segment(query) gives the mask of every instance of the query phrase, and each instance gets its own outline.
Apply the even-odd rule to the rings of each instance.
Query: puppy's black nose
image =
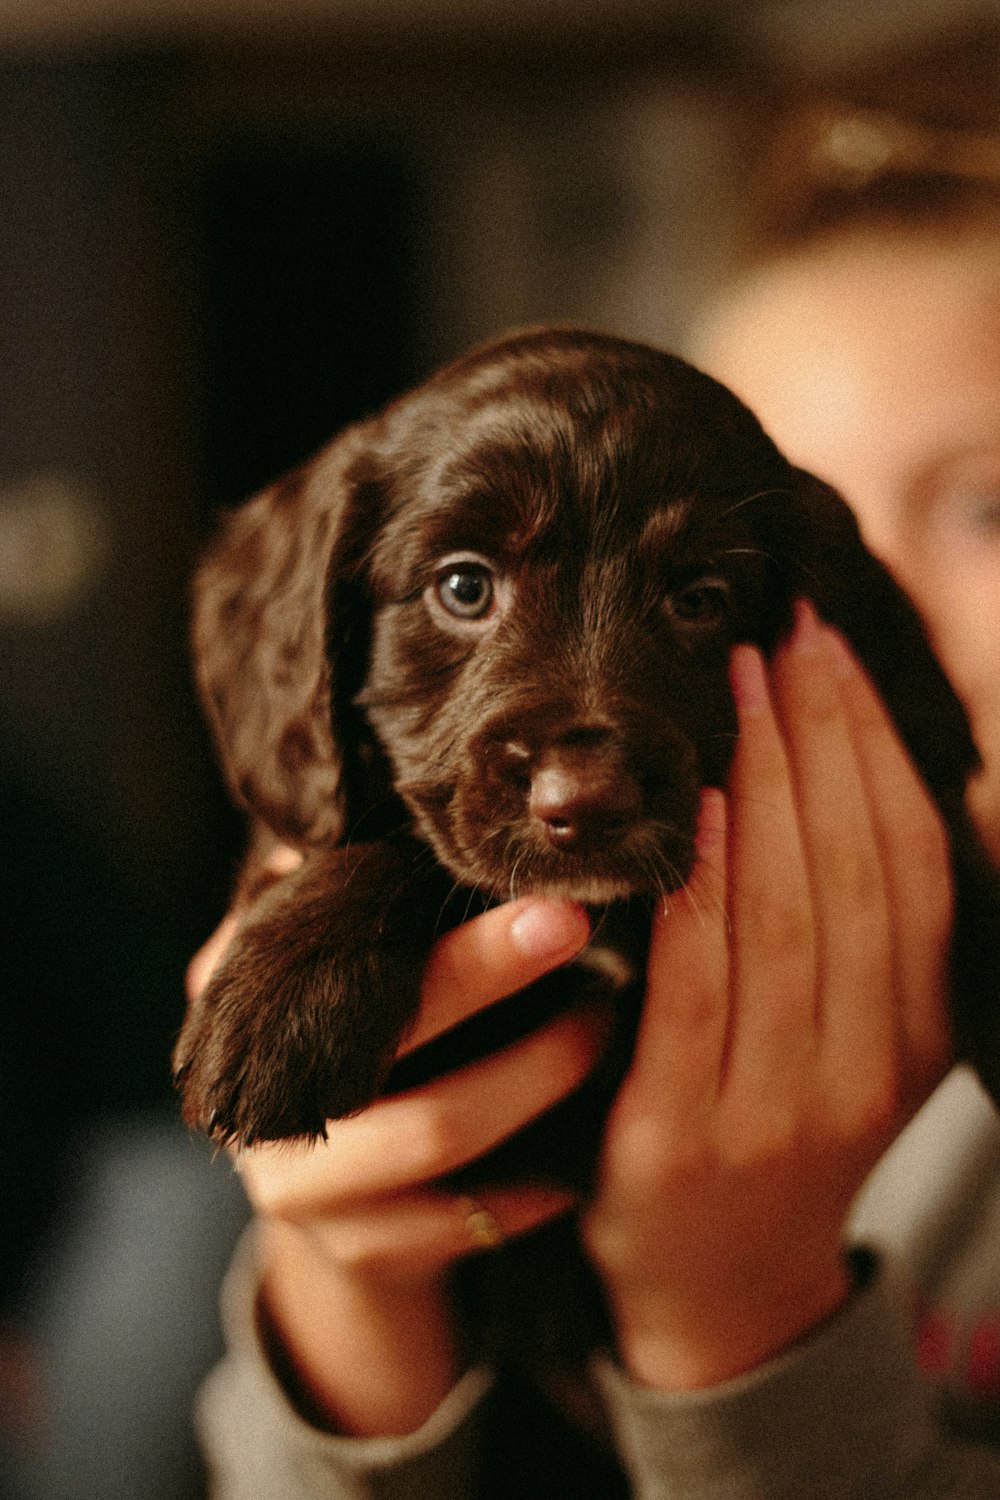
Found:
[[[541,824],[550,842],[557,848],[577,850],[612,837],[634,821],[642,810],[639,789],[633,778],[620,767],[584,757],[555,755],[546,758],[532,773],[528,805],[531,816]]]

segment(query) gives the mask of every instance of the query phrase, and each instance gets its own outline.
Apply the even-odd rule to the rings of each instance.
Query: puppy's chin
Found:
[[[570,900],[586,906],[603,907],[645,893],[639,890],[634,883],[621,879],[596,876],[591,877],[581,876],[559,880],[543,880],[533,883],[526,883],[517,889],[516,895],[537,895],[554,899]]]
[[[603,907],[638,897],[657,900],[684,886],[695,864],[694,842],[698,801],[696,787],[687,798],[676,797],[669,817],[643,817],[622,826],[597,827],[570,839],[555,838],[542,820],[526,817],[519,808],[514,815],[490,820],[476,808],[471,816],[460,797],[433,801],[427,795],[415,796],[408,787],[406,799],[418,833],[432,848],[439,862],[460,885],[503,901],[533,895],[572,900],[588,906]]]
[[[693,839],[678,842],[669,852],[647,848],[631,854],[611,850],[590,854],[560,854],[536,849],[502,864],[494,864],[474,853],[456,860],[454,853],[441,859],[461,882],[504,900],[531,895],[574,901],[590,907],[604,907],[634,898],[661,899],[684,886],[694,864]]]

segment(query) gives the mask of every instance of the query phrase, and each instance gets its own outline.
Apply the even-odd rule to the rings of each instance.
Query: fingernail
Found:
[[[584,946],[590,934],[589,920],[582,908],[570,902],[534,901],[522,908],[511,924],[510,932],[511,940],[524,956],[543,961],[572,955]]]
[[[768,688],[762,656],[756,648],[748,645],[737,645],[732,651],[730,665],[730,679],[736,706],[741,714],[754,714],[762,712],[768,704]]]
[[[800,654],[814,657],[822,651],[824,634],[814,607],[807,599],[797,599],[794,606],[794,627],[790,642],[791,647]]]

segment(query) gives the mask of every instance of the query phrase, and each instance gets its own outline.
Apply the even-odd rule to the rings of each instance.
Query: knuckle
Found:
[[[734,1164],[742,1174],[755,1174],[804,1154],[806,1132],[800,1112],[792,1102],[781,1104],[776,1102],[759,1114],[752,1128],[740,1133],[730,1148]]]
[[[620,1110],[615,1121],[619,1152],[635,1167],[636,1173],[644,1175],[662,1163],[665,1143],[663,1127],[655,1112],[645,1109],[633,1109],[626,1113]],[[690,1145],[681,1134],[674,1140],[672,1149],[673,1160],[680,1161]]]
[[[841,1081],[839,1106],[837,1112],[840,1136],[845,1145],[881,1142],[892,1133],[902,1109],[902,1081],[898,1067],[888,1060],[881,1066],[870,1062],[866,1068]]]
[[[289,1192],[280,1175],[267,1171],[250,1174],[244,1171],[242,1175],[247,1194],[255,1212],[260,1218],[291,1223],[297,1222],[300,1216],[300,1208],[293,1193]]]
[[[619,1108],[614,1115],[614,1135],[617,1158],[628,1164],[628,1173],[633,1189],[653,1197],[693,1187],[707,1175],[714,1157],[714,1143],[710,1134],[690,1125],[675,1121],[672,1129],[661,1117],[656,1109],[645,1107]]]

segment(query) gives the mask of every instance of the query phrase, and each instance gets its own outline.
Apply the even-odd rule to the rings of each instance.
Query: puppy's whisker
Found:
[[[439,905],[434,924],[435,937],[452,927],[468,920],[477,896],[477,887],[468,888],[460,880],[455,880]],[[455,924],[449,913],[449,908],[453,899],[464,893],[466,897],[464,910],[459,923]]]
[[[420,874],[429,867],[436,867],[437,863],[436,857],[433,851],[429,846],[418,844],[413,849],[410,861],[410,869],[414,877]]]
[[[520,868],[527,856],[522,852],[514,861],[511,867],[509,879],[509,889],[510,899],[514,902],[518,897],[517,877]]]
[[[477,882],[469,890],[468,895],[463,914],[463,921],[469,920],[475,906],[480,900],[481,882]],[[490,902],[486,901],[484,904],[488,906]],[[456,891],[461,887],[456,885]]]
[[[664,908],[668,906],[670,898],[674,891],[682,885],[681,873],[672,862],[667,861],[665,866],[661,865],[651,866],[650,872],[656,886],[659,902]]]
[[[805,594],[812,594],[822,582],[822,575],[817,569],[811,566],[802,558],[794,558],[791,563],[795,570],[807,582],[803,585]]]
[[[753,504],[772,498],[780,498],[788,496],[789,492],[786,487],[771,487],[757,491],[734,502],[720,513],[719,519],[724,520]]]
[[[687,902],[702,927],[706,925],[710,916],[722,917],[728,931],[729,919],[725,901],[716,896],[707,899],[701,884],[686,883],[680,893]]]
[[[730,800],[733,805],[755,808],[763,808],[769,810],[777,810],[777,803],[768,797],[762,797],[744,793],[730,794]]]

